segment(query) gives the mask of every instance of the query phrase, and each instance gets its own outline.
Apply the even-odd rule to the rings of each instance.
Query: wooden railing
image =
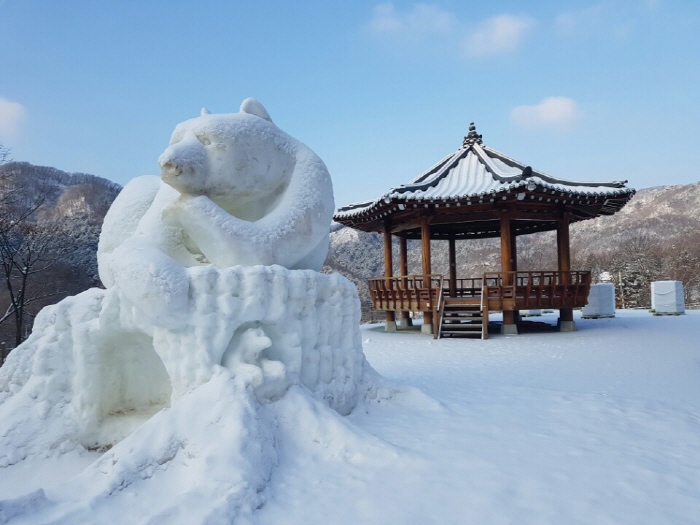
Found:
[[[445,280],[444,290],[446,295],[450,297],[467,297],[478,298],[481,296],[483,279],[479,277],[477,278],[460,278],[456,279],[456,285],[454,290],[452,290],[448,280]]]
[[[387,278],[377,278],[369,279],[369,290],[374,308],[378,310],[398,311],[433,312],[435,317],[438,311],[440,295],[444,292],[443,276],[439,274],[432,274],[428,275],[410,275]]]
[[[586,271],[561,272],[557,271],[486,272],[481,278],[472,278],[458,279],[456,290],[451,293],[447,282],[441,274],[399,276],[388,278],[375,278],[369,280],[369,288],[373,306],[376,310],[427,312],[438,312],[441,295],[447,297],[471,298],[479,301],[491,311],[500,310],[538,309],[547,308],[557,309],[582,307],[586,304],[591,282],[590,272]]]
[[[587,271],[572,271],[568,272],[550,271],[518,272],[488,272],[484,274],[484,284],[483,288],[484,300],[488,302],[489,310],[509,310],[550,308],[555,309],[582,307],[586,305],[591,283],[591,274]]]

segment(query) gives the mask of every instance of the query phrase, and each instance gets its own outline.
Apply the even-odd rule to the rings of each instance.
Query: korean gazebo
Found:
[[[410,325],[409,312],[423,312],[422,332],[440,335],[474,335],[487,338],[489,311],[503,311],[502,333],[516,334],[520,309],[559,309],[558,327],[562,332],[575,330],[573,310],[586,305],[591,282],[590,271],[571,271],[569,225],[575,222],[616,213],[633,197],[635,190],[626,186],[626,182],[581,182],[565,180],[546,175],[483,144],[472,123],[460,149],[442,160],[408,184],[393,189],[375,200],[349,205],[338,209],[334,217],[337,222],[357,230],[384,233],[385,276],[369,280],[372,307],[386,312],[386,330],[393,331],[398,326]],[[500,237],[501,271],[470,277],[457,277],[455,247],[456,240]],[[556,230],[558,268],[535,271],[517,271],[516,236],[549,230]],[[446,240],[449,244],[449,275],[433,273],[431,263],[430,240]],[[407,243],[408,239],[420,239],[422,250],[422,275],[407,275]],[[393,275],[392,236],[398,236],[400,243],[399,275]]]

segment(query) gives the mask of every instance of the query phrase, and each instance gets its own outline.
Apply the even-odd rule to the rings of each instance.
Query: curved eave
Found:
[[[497,190],[482,191],[478,193],[439,197],[404,194],[388,194],[377,200],[351,205],[338,209],[333,219],[344,224],[349,221],[361,223],[374,220],[379,216],[388,216],[406,209],[422,207],[427,208],[443,205],[467,205],[495,201],[497,196],[503,197],[511,194],[520,195],[519,200],[532,200],[549,202],[558,201],[581,202],[585,203],[594,200],[606,199],[607,204],[601,207],[601,214],[608,215],[618,211],[635,195],[635,190],[631,188],[608,189],[598,186],[582,192],[552,184],[535,184],[531,179],[509,184],[504,184]],[[558,196],[552,199],[552,195]]]
[[[391,190],[375,200],[352,204],[338,209],[333,219],[337,222],[365,231],[382,231],[387,220],[395,226],[407,221],[409,225],[404,231],[408,230],[416,215],[441,215],[449,207],[467,210],[480,209],[480,213],[497,206],[527,211],[529,202],[535,210],[545,209],[549,213],[561,213],[564,207],[571,211],[573,222],[603,215],[610,215],[620,210],[634,195],[635,189],[625,187],[626,181],[598,182],[570,181],[549,176],[481,144],[479,140],[465,140],[465,144],[457,151],[445,157],[410,183]],[[448,215],[460,217],[464,214],[450,211]],[[470,219],[460,218],[461,222],[470,223]],[[547,229],[550,225],[545,224],[542,228]]]
[[[373,232],[383,231],[386,221],[390,222],[397,233],[410,230],[410,226],[420,215],[442,215],[453,216],[462,229],[471,229],[469,214],[492,214],[491,220],[495,222],[504,208],[525,212],[532,212],[531,221],[543,224],[529,228],[533,232],[557,228],[550,217],[552,213],[571,212],[571,223],[606,215],[611,215],[623,208],[636,192],[631,188],[591,188],[585,192],[573,191],[549,184],[530,186],[531,180],[525,180],[510,184],[503,184],[500,189],[473,195],[463,195],[451,197],[422,197],[402,195],[385,195],[383,199],[359,204],[354,209],[347,207],[340,210],[333,216],[336,222],[364,231]],[[409,226],[401,229],[402,222]],[[494,225],[494,233],[500,226]],[[437,237],[439,228],[434,228]]]

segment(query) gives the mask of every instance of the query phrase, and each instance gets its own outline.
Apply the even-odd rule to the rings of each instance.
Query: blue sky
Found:
[[[249,95],[260,100],[280,127],[313,148],[326,161],[334,181],[336,205],[378,197],[392,187],[407,182],[459,147],[473,120],[487,145],[554,176],[582,180],[627,180],[636,188],[700,181],[697,143],[700,138],[700,3],[696,0],[610,0],[533,2],[448,0],[431,2],[309,1],[176,1],[0,0],[0,140],[17,160],[103,176],[121,184],[138,175],[158,173],[157,159],[178,122],[198,115],[202,106],[214,112],[234,112]]]

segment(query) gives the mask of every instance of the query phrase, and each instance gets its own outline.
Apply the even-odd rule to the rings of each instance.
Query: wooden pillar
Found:
[[[571,272],[570,249],[570,237],[569,232],[570,212],[564,212],[558,223],[557,232],[558,270],[561,272]],[[571,331],[575,330],[573,318],[573,308],[560,308],[559,326],[561,331]],[[562,284],[565,285],[569,283],[568,274],[562,275]]]
[[[518,268],[517,245],[517,239],[515,231],[511,226],[510,230],[511,236],[511,271],[516,271],[517,273]],[[514,320],[516,323],[521,320],[520,311],[516,309],[513,312]],[[517,283],[517,277],[516,279],[516,285]]]
[[[393,275],[392,238],[390,221],[386,221],[384,224],[384,264],[385,276],[387,279],[386,285],[388,290],[392,290],[390,279]],[[386,310],[385,325],[385,330],[388,332],[396,331],[395,312],[391,310]]]
[[[448,240],[449,254],[449,293],[451,297],[456,297],[457,284],[456,267],[456,248],[455,237],[451,235]]]
[[[508,272],[513,271],[513,243],[514,245],[511,229],[510,217],[508,211],[504,210],[500,219],[501,262],[501,272]],[[515,323],[515,312],[512,310],[503,310],[503,333],[508,334],[517,334],[517,327]],[[503,281],[503,285],[508,286],[514,284],[510,275],[504,275]]]
[[[570,246],[569,223],[569,214],[563,214],[562,219],[558,222],[557,235],[558,261],[558,267],[559,271],[567,272],[571,270],[570,255]]]
[[[507,272],[512,271],[512,240],[510,222],[510,218],[507,212],[503,212],[500,219],[500,233],[501,255],[501,272]]]
[[[407,239],[404,237],[400,237],[399,240],[400,251],[399,270],[400,275],[404,276],[408,275],[408,260]],[[400,311],[400,318],[398,321],[399,326],[404,327],[412,326],[412,319],[410,318],[409,311]]]
[[[422,273],[426,277],[432,273],[431,263],[430,228],[428,217],[424,216],[421,219],[421,236],[422,258]],[[423,312],[423,324],[421,330],[424,333],[433,333],[433,317],[432,310]],[[430,287],[430,280],[423,285]]]
[[[400,245],[400,263],[399,261],[400,268],[400,272],[402,276],[408,275],[408,256],[407,243],[407,239],[403,237],[399,237]]]

